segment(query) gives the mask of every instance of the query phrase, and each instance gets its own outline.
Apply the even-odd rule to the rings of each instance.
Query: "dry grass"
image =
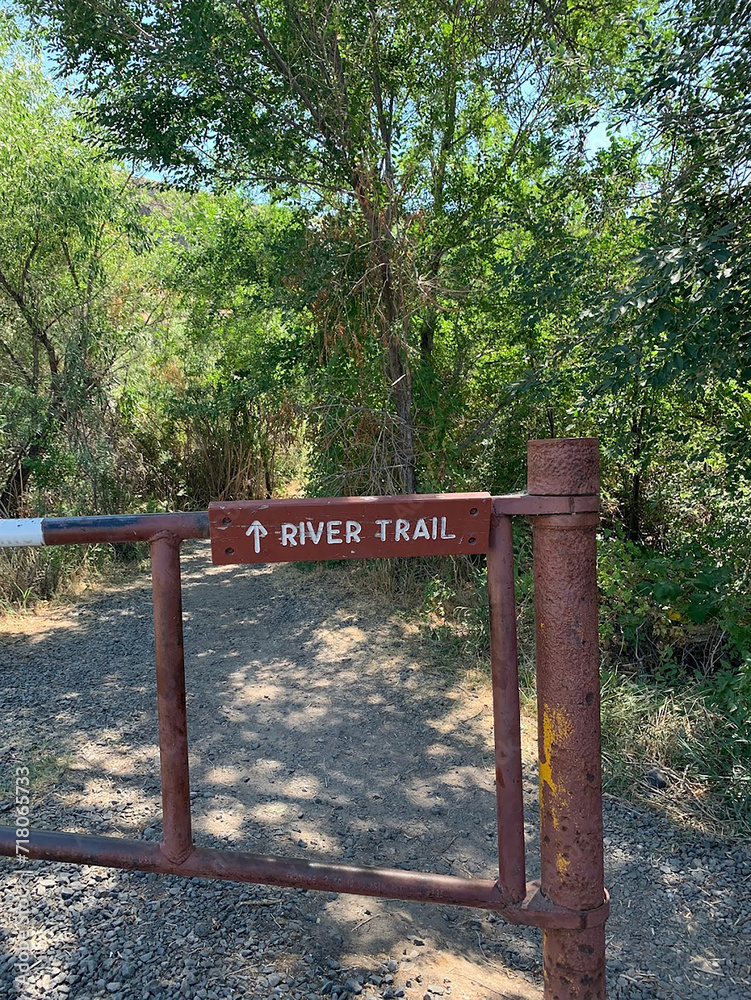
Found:
[[[747,836],[751,831],[751,768],[748,733],[741,732],[731,718],[713,708],[706,696],[696,689],[677,691],[607,672],[603,675],[602,694],[603,754],[605,789],[662,810],[683,823],[711,832]],[[653,788],[646,775],[657,767],[668,783],[665,789]]]
[[[751,833],[751,735],[714,706],[709,693],[694,683],[679,689],[644,678],[628,676],[610,668],[602,673],[602,713],[604,784],[607,791],[663,811],[684,825],[716,833],[745,836]],[[489,676],[489,659],[485,589],[468,580],[457,586],[445,576],[413,579],[412,606],[406,610],[425,635],[425,647],[434,665],[445,671],[459,671],[462,676],[484,674],[486,684]],[[524,714],[533,720],[536,713],[534,637],[531,588],[521,587],[518,620],[519,662]],[[363,581],[383,592],[396,587],[387,570],[375,568]],[[665,789],[655,789],[646,776],[657,767],[668,783]]]
[[[68,604],[82,600],[89,591],[105,589],[128,581],[143,572],[147,555],[145,546],[128,546],[127,551],[116,556],[113,546],[63,546],[43,548],[0,549],[0,616],[23,614],[41,603]]]

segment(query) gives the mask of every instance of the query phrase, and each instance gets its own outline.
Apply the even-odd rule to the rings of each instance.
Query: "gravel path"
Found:
[[[359,594],[351,574],[318,567],[212,567],[206,545],[195,545],[183,559],[189,724],[195,836],[203,845],[475,875],[491,873],[494,859],[493,782],[490,702],[486,682],[428,668],[418,634],[377,599]],[[540,939],[535,929],[510,927],[479,911],[159,876],[0,859],[0,998],[48,997],[73,1000],[179,998],[429,998],[533,1000],[540,997]],[[141,577],[70,609],[0,621],[3,726],[0,735],[0,823],[13,823],[10,784],[17,765],[30,766],[33,826],[159,840],[159,790],[149,581]],[[606,803],[607,881],[614,901],[608,926],[610,998],[751,999],[751,855],[747,846],[676,830],[659,816],[610,798]],[[531,731],[527,729],[530,876],[534,878],[536,793]],[[26,976],[15,974],[23,939],[30,942],[34,966]]]

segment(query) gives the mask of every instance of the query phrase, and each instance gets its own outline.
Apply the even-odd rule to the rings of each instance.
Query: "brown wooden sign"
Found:
[[[301,499],[278,499],[212,503],[208,509],[213,563],[220,564],[277,562],[418,556],[486,552],[489,540],[491,500],[488,493]]]

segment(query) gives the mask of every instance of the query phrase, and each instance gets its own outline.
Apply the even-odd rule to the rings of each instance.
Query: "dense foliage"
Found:
[[[318,3],[181,0],[177,2],[26,0],[24,10],[69,82],[64,96],[8,38],[0,81],[0,434],[4,514],[205,506],[209,499],[272,495],[288,489],[340,494],[524,487],[524,441],[533,436],[597,435],[603,444],[605,513],[601,549],[603,658],[621,702],[665,705],[690,691],[715,742],[715,779],[735,820],[749,823],[747,730],[751,720],[751,600],[748,595],[749,505],[749,149],[751,126],[750,4],[733,2],[640,5],[622,0],[578,4]],[[453,566],[450,580],[423,573],[431,615],[462,605],[463,630],[483,648],[482,568]],[[679,770],[680,752],[651,748],[650,758]]]

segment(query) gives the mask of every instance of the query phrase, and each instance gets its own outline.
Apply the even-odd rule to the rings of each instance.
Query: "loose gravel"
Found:
[[[430,668],[418,633],[380,601],[357,593],[355,576],[326,568],[211,567],[206,545],[195,545],[183,560],[194,835],[202,845],[474,875],[491,873],[494,864],[492,718],[486,681]],[[102,869],[0,859],[0,998],[79,1000],[160,1000],[168,998],[366,998],[528,1000],[540,996],[540,935],[535,929],[511,927],[484,912]],[[31,768],[33,827],[157,840],[161,837],[149,582],[141,577],[69,609],[0,621],[0,668],[3,672],[0,823],[14,823],[11,781],[19,764]],[[747,845],[680,830],[655,813],[609,798],[605,804],[607,877],[613,912],[607,925],[609,997],[631,1000],[749,1000],[751,996],[751,853]],[[530,877],[536,876],[535,771],[529,725],[525,766]],[[18,957],[25,944],[33,954],[30,972],[18,975]]]

